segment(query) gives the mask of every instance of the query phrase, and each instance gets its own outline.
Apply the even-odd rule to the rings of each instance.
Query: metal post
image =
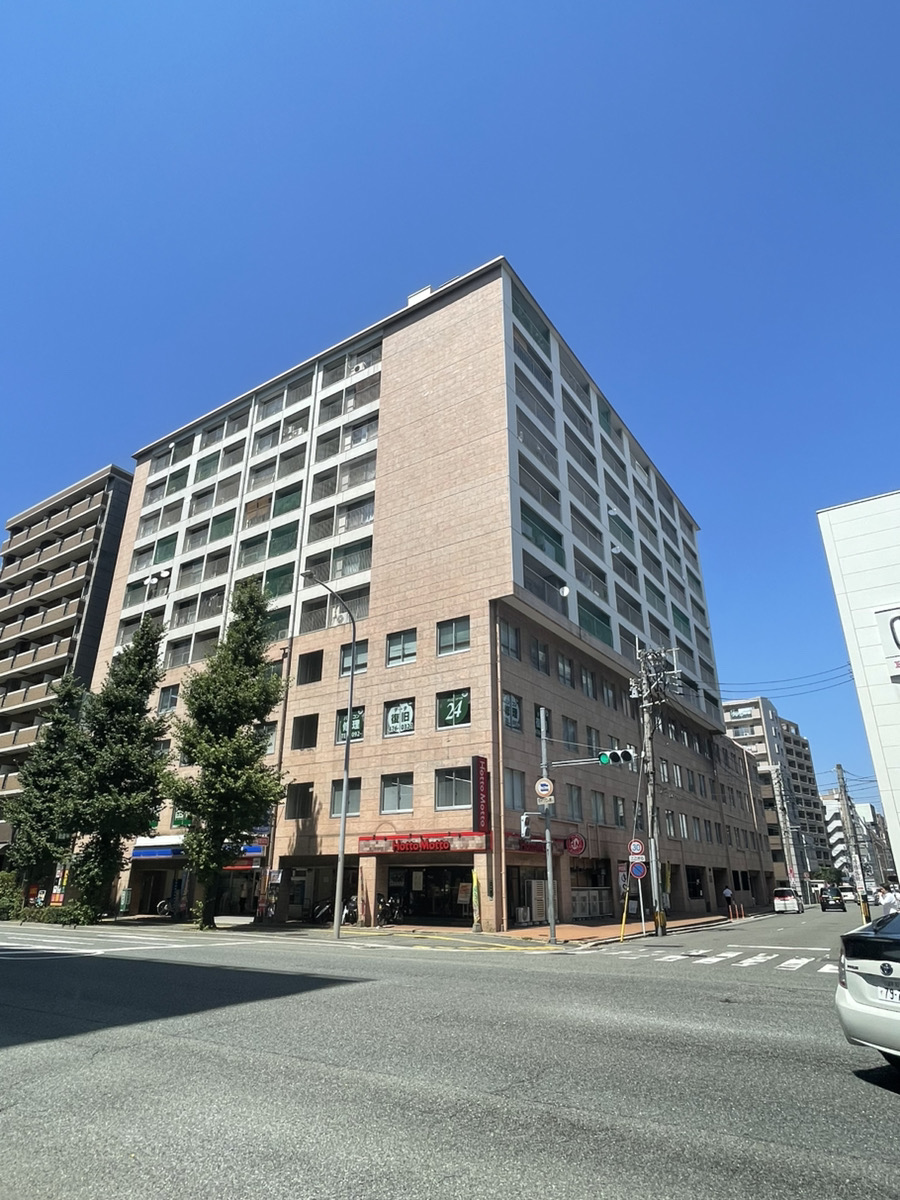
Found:
[[[556,923],[551,829],[550,806],[545,806],[544,814],[545,824],[545,845],[548,894],[546,903],[549,928],[549,944],[557,944]],[[541,759],[541,772],[543,777],[547,777],[549,772],[547,729],[546,725],[547,711],[542,705],[540,711]]]
[[[340,939],[343,903],[343,887],[349,791],[349,772],[350,746],[352,738],[352,724],[356,645],[356,622],[353,614],[343,598],[325,582],[316,578],[312,571],[303,571],[301,575],[320,584],[338,603],[349,618],[351,625],[350,668],[349,675],[347,720],[344,743],[343,772],[337,872],[335,885],[333,935],[335,939]]]
[[[666,935],[666,918],[661,899],[658,848],[658,817],[655,799],[655,761],[653,740],[656,710],[661,700],[661,694],[665,686],[667,662],[658,652],[644,650],[639,653],[640,677],[633,681],[641,702],[640,710],[642,733],[642,764],[646,779],[646,800],[651,892],[654,915],[655,936],[661,937]]]

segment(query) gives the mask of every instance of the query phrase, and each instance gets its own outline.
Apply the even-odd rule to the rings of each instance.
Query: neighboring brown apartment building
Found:
[[[272,663],[280,663],[290,689],[271,726],[270,762],[283,768],[287,796],[278,813],[270,862],[280,873],[277,916],[302,919],[334,891],[350,669],[350,612],[357,626],[344,895],[359,892],[369,919],[378,893],[400,895],[412,919],[471,922],[472,872],[477,872],[484,928],[502,928],[539,906],[544,864],[541,820],[530,840],[521,837],[520,814],[536,808],[534,786],[541,769],[536,710],[550,709],[551,760],[592,757],[602,748],[640,744],[637,713],[628,691],[639,646],[677,647],[682,695],[670,700],[656,744],[671,773],[665,808],[677,814],[670,834],[661,815],[660,846],[672,911],[703,912],[717,906],[718,883],[735,871],[765,875],[764,851],[752,869],[744,856],[756,819],[719,788],[715,740],[723,729],[694,521],[503,258],[443,285],[414,294],[404,309],[141,450],[95,676],[148,611],[166,623],[165,675],[159,709],[176,714],[184,675],[208,656],[221,633],[236,580],[257,576],[271,595]],[[552,831],[561,918],[613,915],[620,911],[618,876],[634,826],[638,771],[596,764],[558,769]],[[165,809],[155,837],[137,840],[129,880],[133,911],[149,911],[178,884],[183,868],[179,815]],[[223,881],[220,909],[232,910],[241,889],[254,891],[268,850],[265,831],[248,831],[247,853]]]
[[[2,563],[0,570],[0,817],[3,797],[19,790],[19,771],[54,700],[51,685],[69,671],[87,686],[91,681],[132,481],[131,473],[111,465],[11,518],[7,523],[8,536],[0,548]],[[12,832],[7,823],[0,821],[0,843],[8,843]]]

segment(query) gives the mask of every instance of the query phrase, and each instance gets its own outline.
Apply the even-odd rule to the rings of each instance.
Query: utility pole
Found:
[[[789,881],[792,888],[796,886],[800,875],[795,851],[794,834],[791,824],[790,816],[785,795],[782,768],[780,764],[774,763],[772,767],[772,777],[786,864],[788,869]]]
[[[653,738],[655,733],[657,716],[667,692],[669,676],[675,674],[666,653],[658,650],[645,649],[638,652],[640,674],[630,680],[630,695],[639,700],[642,737],[642,761],[646,784],[646,806],[648,814],[649,848],[649,869],[656,936],[666,936],[666,917],[661,898],[658,846],[658,813],[655,798],[656,769]]]
[[[842,821],[852,843],[848,848],[854,880],[856,884],[858,901],[864,921],[868,924],[870,917],[865,887],[865,879],[856,823],[850,811],[850,802],[842,765],[838,763],[835,769],[838,781],[839,799]]]
[[[549,943],[555,945],[557,941],[556,936],[556,923],[550,811],[551,805],[544,805],[546,863],[547,879],[547,898],[546,905],[549,929]],[[547,710],[541,705],[540,712],[541,766],[542,777],[547,779],[549,772],[547,725]]]

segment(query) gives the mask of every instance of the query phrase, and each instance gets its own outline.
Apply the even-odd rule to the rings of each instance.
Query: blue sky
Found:
[[[342,0],[332,3],[57,3],[0,6],[0,374],[7,441],[0,480],[2,519],[111,461],[128,467],[133,450],[400,306],[417,287],[439,283],[504,253],[697,519],[723,692],[768,693],[809,738],[823,787],[836,760],[860,778],[872,770],[852,685],[832,686],[847,658],[814,514],[818,508],[898,488],[891,401],[898,383],[899,7],[895,2],[600,2]]]

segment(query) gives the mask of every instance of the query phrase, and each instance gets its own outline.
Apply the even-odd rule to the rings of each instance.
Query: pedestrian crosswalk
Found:
[[[664,948],[628,945],[624,946],[584,946],[574,952],[581,954],[591,953],[627,962],[642,961],[655,964],[689,963],[695,966],[714,967],[723,964],[743,969],[766,968],[790,972],[798,971],[807,968],[821,974],[838,973],[838,964],[829,959],[829,952],[820,948],[807,949],[806,953],[798,953],[796,949],[786,948],[780,952],[748,953],[754,947],[735,947],[722,950],[694,949],[678,952],[667,952]]]
[[[7,924],[0,927],[0,960],[32,960],[64,958],[92,957],[133,952],[147,952],[187,948],[205,943],[189,935],[165,934],[152,931],[122,931],[106,928],[88,928],[66,929]]]

